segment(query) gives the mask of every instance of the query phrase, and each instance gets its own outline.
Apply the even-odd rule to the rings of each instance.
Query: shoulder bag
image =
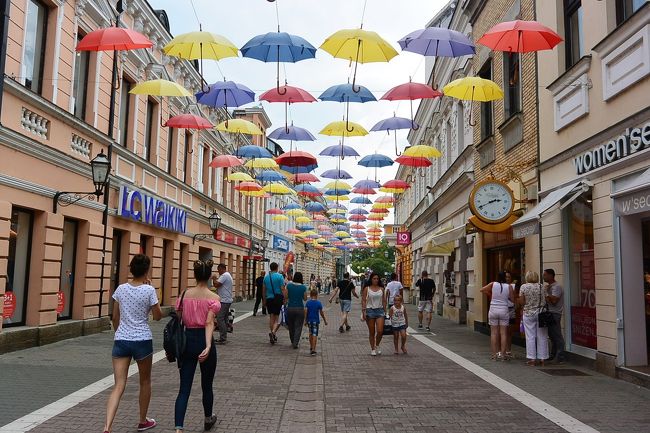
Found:
[[[539,304],[538,323],[541,328],[548,327],[552,326],[555,322],[554,316],[548,309],[548,304],[546,301],[542,307],[542,295],[543,289],[538,283],[538,288],[540,289],[539,296]]]
[[[167,360],[171,362],[177,361],[180,369],[181,361],[181,357],[185,349],[186,344],[185,327],[183,323],[181,315],[174,311],[170,312],[170,319],[163,331],[163,346]],[[186,291],[184,291],[181,296],[178,309],[182,314],[183,306],[183,301]]]

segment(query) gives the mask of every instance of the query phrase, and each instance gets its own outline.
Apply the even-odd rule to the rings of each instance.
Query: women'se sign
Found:
[[[156,197],[123,185],[120,189],[120,198],[119,202],[118,215],[122,217],[168,230],[185,234],[187,225],[187,212]]]

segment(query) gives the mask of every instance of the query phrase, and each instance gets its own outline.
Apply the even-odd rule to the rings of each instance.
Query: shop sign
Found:
[[[519,225],[512,225],[513,235],[513,239],[519,239],[539,233],[539,222],[537,218]]]
[[[615,200],[617,210],[619,215],[628,215],[650,210],[650,193],[646,190],[644,191],[638,192]]]
[[[581,175],[641,151],[650,146],[650,122],[641,126],[633,128],[627,128],[624,133],[601,145],[582,154],[575,157],[574,162],[577,174]]]
[[[407,232],[399,231],[397,233],[397,245],[410,245],[411,243],[411,232]]]
[[[289,252],[289,242],[287,239],[280,237],[276,235],[273,235],[273,243],[272,247],[277,250],[285,252]]]
[[[2,315],[3,319],[8,319],[12,318],[15,312],[16,308],[16,298],[12,290],[5,293],[3,304],[3,310]]]
[[[596,309],[587,307],[575,306],[571,306],[571,320],[572,344],[574,344],[589,348],[596,349],[597,345],[596,320]]]
[[[118,211],[118,215],[122,217],[168,230],[185,234],[187,226],[187,212],[158,198],[137,190],[131,189],[127,186],[120,187],[120,197]]]

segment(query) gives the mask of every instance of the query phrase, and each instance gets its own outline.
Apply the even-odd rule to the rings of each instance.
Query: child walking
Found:
[[[400,337],[401,339],[401,349],[403,354],[407,354],[406,345],[406,329],[408,326],[408,318],[406,310],[403,304],[403,298],[399,295],[395,295],[394,300],[394,305],[390,308],[389,312],[394,339],[394,354],[398,356],[398,348]]]
[[[317,352],[316,351],[317,340],[321,316],[325,325],[327,325],[327,321],[323,311],[323,305],[318,299],[318,289],[310,289],[310,298],[305,305],[305,325],[309,327],[310,355],[315,356]]]

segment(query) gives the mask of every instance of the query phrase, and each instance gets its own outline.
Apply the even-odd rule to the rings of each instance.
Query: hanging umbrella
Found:
[[[242,119],[230,119],[225,121],[218,124],[215,128],[216,130],[235,134],[258,135],[263,135],[263,133],[259,127],[253,123],[249,121]]]
[[[402,50],[416,53],[424,56],[445,57],[458,57],[466,55],[471,55],[475,53],[475,46],[467,36],[460,32],[446,28],[430,27],[412,32],[398,41]],[[437,88],[434,77],[432,71],[432,84],[434,88]]]
[[[216,108],[222,107],[226,109],[229,107],[238,107],[254,101],[255,97],[255,93],[245,85],[230,81],[223,80],[215,83],[208,86],[207,90],[203,90],[195,95],[198,103],[208,106]]]
[[[294,217],[304,215],[307,213],[302,209],[289,209],[291,210],[286,210],[285,213],[290,216]]]
[[[388,214],[390,211],[388,209],[384,208],[372,208],[370,212],[372,213],[379,214]]]
[[[406,190],[406,188],[395,188],[385,187],[381,187],[379,190],[384,193],[399,194],[404,193]]]
[[[239,191],[261,191],[262,187],[258,184],[254,182],[242,182],[234,188]]]
[[[336,231],[338,232],[334,233],[334,236],[340,239],[348,238],[352,236],[347,232],[345,231]]]
[[[394,179],[389,181],[388,181],[383,184],[382,187],[387,188],[393,188],[406,189],[410,188],[411,184],[407,182],[399,179]]]
[[[310,173],[297,173],[292,176],[292,182],[297,183],[319,182],[320,180],[319,178],[314,175]]]
[[[418,145],[412,146],[406,148],[404,152],[404,156],[410,157],[433,158],[441,157],[442,155],[439,150],[434,147],[426,145]]]
[[[368,213],[369,212],[362,208],[356,208],[358,209],[353,209],[351,212],[350,210],[350,214],[354,214],[367,215]]]
[[[363,215],[354,214],[350,216],[349,220],[352,221],[362,222],[367,220],[367,216]]]
[[[341,180],[336,180],[326,184],[324,187],[326,189],[332,189],[351,190],[352,186]]]
[[[502,99],[504,95],[502,90],[497,84],[490,80],[479,77],[465,77],[452,81],[443,88],[445,95],[463,100],[470,100],[470,104],[475,101],[486,102],[498,99]],[[470,108],[470,115],[468,121],[470,126],[475,126],[476,122],[472,123],[472,111]]]
[[[316,221],[327,221],[327,217],[321,214],[315,214],[314,216],[313,214],[313,219]]]
[[[188,97],[194,96],[192,94],[179,84],[172,81],[160,79],[156,79],[154,80],[150,80],[139,83],[129,91],[130,94],[149,95],[158,96],[179,97],[183,96]]]
[[[252,145],[246,145],[238,148],[235,152],[235,157],[242,158],[271,158],[274,156],[265,148],[260,146]]]
[[[335,121],[330,123],[323,128],[319,133],[319,134],[331,136],[352,137],[355,136],[363,136],[368,135],[368,131],[364,127],[359,124],[354,122],[350,122],[344,120],[340,121]]]
[[[218,155],[210,162],[209,167],[214,168],[223,168],[234,167],[242,165],[244,162],[235,156],[231,155]]]
[[[211,122],[204,118],[193,114],[180,114],[170,118],[166,121],[164,126],[167,127],[181,129],[194,129],[198,130],[203,129],[210,129],[214,127]]]
[[[131,29],[119,27],[108,27],[89,32],[76,44],[75,51],[122,51],[146,48],[150,48],[154,45],[147,37]]]
[[[289,219],[290,218],[285,215],[274,215],[273,217],[272,215],[272,220],[277,221],[288,221]]]
[[[328,209],[327,213],[330,214],[346,214],[347,212],[347,210],[346,209],[330,208],[332,209]]]
[[[278,102],[284,103],[285,107],[285,133],[289,133],[288,118],[288,105],[294,103],[307,103],[316,102],[316,99],[306,91],[300,88],[292,86],[286,85],[269,90],[260,95],[259,99],[262,100],[273,103]]]
[[[395,131],[403,129],[411,129],[415,130],[419,129],[419,125],[413,120],[401,117],[397,117],[394,115],[393,117],[385,119],[380,121],[371,128],[370,132],[377,131],[386,131],[389,135],[391,131]],[[396,155],[400,155],[397,145],[397,134],[393,133],[394,137],[395,145]]]
[[[421,168],[424,167],[428,167],[432,165],[432,161],[427,158],[423,157],[417,157],[405,155],[401,155],[394,161],[402,165]]]
[[[321,174],[321,177],[329,179],[351,179],[352,177],[347,171],[339,169],[329,169],[331,170],[327,170]]]
[[[517,20],[513,21],[503,22],[497,24],[488,30],[477,42],[490,48],[496,51],[524,53],[546,50],[551,50],[563,40],[556,32],[536,21],[530,21]]]
[[[232,181],[249,182],[254,182],[255,180],[248,174],[244,172],[234,172],[236,173],[232,173],[227,176],[227,181],[234,182]]]
[[[413,104],[413,100],[422,99],[432,99],[442,97],[443,93],[430,87],[430,86],[423,84],[409,81],[409,82],[397,86],[391,89],[382,96],[381,99],[393,101],[398,100],[408,100],[410,104],[412,127],[415,130],[419,128],[414,121]]]
[[[304,39],[298,36],[283,32],[278,31],[256,36],[251,39],[240,49],[244,57],[256,59],[265,62],[277,62],[276,88],[280,90],[279,79],[279,67],[280,62],[286,62],[293,63],[315,57],[316,48]]]
[[[327,156],[338,157],[342,159],[347,156],[360,156],[356,150],[350,146],[342,145],[335,145],[329,146],[322,150],[319,155],[323,156]]]
[[[375,189],[371,188],[362,188],[356,187],[350,192],[357,194],[368,195],[372,195],[376,194],[376,193]]]
[[[351,225],[351,228],[354,229],[365,230],[365,226],[362,225],[357,223],[358,224],[355,224]]]
[[[277,163],[273,159],[269,158],[254,158],[245,163],[244,166],[248,168],[259,169],[277,169],[278,167]]]
[[[296,223],[309,223],[312,221],[311,218],[310,218],[306,216],[300,216],[295,218]]]
[[[317,164],[317,159],[312,155],[306,152],[295,150],[297,151],[292,151],[286,152],[276,158],[276,161],[279,165],[289,167],[304,167],[313,165]]]
[[[301,231],[295,228],[290,228],[292,229],[288,229],[285,233],[291,235],[296,235],[301,233]]]
[[[340,102],[346,104],[346,113],[345,118],[349,120],[349,105],[351,102],[358,103],[372,102],[376,100],[375,96],[366,88],[362,86],[357,86],[355,89],[353,85],[349,84],[341,84],[333,86],[329,88],[319,96],[319,100],[326,101]],[[347,129],[350,130],[349,125],[346,125]]]
[[[393,165],[393,160],[387,156],[379,154],[368,155],[363,157],[357,164],[366,167],[370,167],[379,168]]]
[[[375,201],[375,203],[394,203],[395,201],[395,199],[393,197],[389,196],[379,196]]]
[[[263,190],[268,193],[275,195],[286,195],[295,194],[295,191],[285,185],[281,183],[272,182],[268,184],[263,187]]]
[[[359,196],[352,199],[350,203],[357,204],[367,205],[372,203],[367,197],[363,196]]]
[[[364,179],[366,180],[361,180],[357,182],[354,186],[356,188],[368,188],[375,189],[373,188],[378,188],[382,185],[380,183],[374,180]]]
[[[318,202],[313,201],[305,205],[305,209],[309,212],[322,212],[326,211],[326,209],[324,205]]]
[[[339,195],[334,197],[337,201],[341,202],[348,201],[350,200],[349,196],[346,194],[350,194],[348,193],[345,194],[347,195]]]
[[[269,138],[279,140],[304,141],[316,141],[316,138],[306,129],[295,126],[293,125],[278,128],[271,132],[268,136]]]
[[[264,212],[268,215],[280,215],[284,213],[281,209],[277,208],[271,208],[265,211],[267,212]]]
[[[346,196],[351,192],[350,190],[342,189],[330,189],[325,191],[322,193],[330,199],[332,199],[338,201],[345,201],[350,199]]]
[[[358,63],[383,62],[388,62],[399,53],[386,41],[380,37],[377,33],[360,29],[347,29],[338,31],[327,38],[320,47],[320,48],[329,53],[334,57],[344,59],[350,62],[355,61],[352,86],[355,91],[360,91],[355,85],[357,68]]]
[[[288,172],[293,175],[303,173],[308,173],[316,169],[319,166],[316,164],[310,164],[312,165],[302,166],[290,166],[280,165],[280,170],[282,170]]]
[[[299,204],[295,203],[290,203],[285,206],[285,207],[281,208],[285,211],[292,210],[301,209],[301,207]]]
[[[368,218],[368,220],[375,221],[383,221],[385,218],[385,216],[378,214],[371,214]]]
[[[265,170],[261,172],[256,176],[256,180],[260,182],[271,182],[282,181],[286,180],[285,176],[284,176],[278,172],[273,170]]]
[[[322,196],[322,194],[320,190],[314,186],[313,186],[309,184],[298,184],[300,185],[296,185],[294,189],[298,195],[305,197],[315,197]]]

